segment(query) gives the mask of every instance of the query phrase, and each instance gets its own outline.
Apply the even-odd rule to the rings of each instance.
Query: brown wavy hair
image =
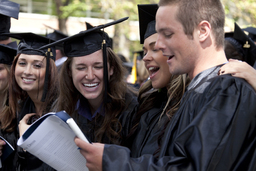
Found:
[[[150,110],[157,103],[163,99],[159,99],[157,95],[159,90],[157,89],[153,89],[151,80],[148,80],[147,82],[143,84],[139,90],[138,100],[139,102],[139,108],[135,117],[132,124],[132,127],[127,138],[127,142],[123,145],[127,145],[130,146],[126,143],[131,143],[139,124],[141,116],[146,112]],[[170,80],[166,88],[167,88],[167,94],[166,94],[168,98],[167,102],[161,114],[160,118],[160,120],[165,113],[168,116],[169,120],[167,123],[169,122],[179,107],[181,99],[189,82],[189,78],[184,74],[182,75],[177,75],[171,76]]]
[[[109,66],[113,68],[113,74],[109,80],[109,86],[108,95],[111,99],[111,103],[104,104],[105,111],[105,115],[100,127],[96,130],[94,134],[96,139],[91,141],[103,142],[102,141],[105,134],[112,143],[120,144],[121,138],[121,132],[122,126],[118,119],[119,114],[124,110],[126,106],[125,99],[125,94],[128,89],[126,82],[124,80],[124,76],[125,70],[123,66],[120,58],[113,52],[111,48],[107,48],[107,58]],[[61,69],[60,74],[60,94],[58,99],[56,103],[56,107],[57,111],[64,110],[73,118],[75,113],[75,108],[78,101],[82,96],[80,92],[76,89],[73,83],[71,71],[72,58],[71,57],[66,60]]]
[[[26,99],[28,96],[27,92],[21,89],[17,83],[14,74],[15,76],[15,69],[17,62],[18,59],[20,55],[19,53],[14,59],[13,63],[11,67],[11,73],[10,80],[9,82],[11,86],[9,86],[9,109],[6,110],[2,113],[1,124],[2,129],[9,131],[14,130],[16,125],[12,124],[13,120],[17,119],[17,115],[20,110],[21,110],[22,106],[19,105],[20,102]],[[57,69],[55,64],[53,60],[50,60],[48,80],[48,89],[46,97],[47,100],[45,101],[41,107],[43,113],[48,113],[51,109],[51,108],[53,101],[57,98],[58,92],[57,94],[58,84]]]

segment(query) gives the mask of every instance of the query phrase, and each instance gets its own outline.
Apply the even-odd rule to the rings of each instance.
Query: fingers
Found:
[[[23,120],[20,120],[19,124],[23,123],[27,123],[30,117],[36,114],[37,113],[29,113],[31,114],[27,114],[21,119]]]

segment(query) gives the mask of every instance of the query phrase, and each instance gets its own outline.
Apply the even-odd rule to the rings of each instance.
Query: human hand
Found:
[[[256,70],[248,64],[246,62],[242,62],[234,59],[229,59],[229,62],[221,67],[219,71],[219,75],[230,74],[235,77],[243,78],[244,79],[256,90]]]
[[[36,115],[35,113],[29,113],[31,114],[26,114],[22,119],[22,121],[21,119],[18,126],[19,128],[19,134],[21,137],[26,130],[27,130],[30,125],[27,124],[31,116]]]
[[[85,158],[87,162],[86,165],[90,171],[102,171],[102,160],[103,156],[104,144],[99,143],[95,143],[91,144],[84,141],[78,138],[75,138],[75,142],[78,147],[80,147],[80,151],[81,153]]]
[[[5,141],[4,141],[0,139],[0,158],[2,155],[2,151],[5,144],[6,144]]]

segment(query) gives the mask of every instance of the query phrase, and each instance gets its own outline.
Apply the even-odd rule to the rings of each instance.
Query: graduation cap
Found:
[[[244,28],[243,30],[248,32],[249,33],[248,36],[252,38],[251,39],[255,42],[256,42],[256,28],[254,27],[246,27],[248,28]]]
[[[6,0],[0,0],[0,30],[0,34],[5,33],[9,33],[10,27],[10,17],[17,19],[18,19],[19,9],[20,5],[14,2],[13,2]],[[0,40],[5,40],[9,37],[4,36],[0,36]]]
[[[27,33],[8,33],[2,34],[19,40],[20,40],[19,44],[18,45],[17,53],[19,54],[21,53],[31,55],[36,55],[47,56],[48,49],[47,48],[39,49],[39,48],[52,42],[54,42],[55,41],[46,37],[42,36],[29,32]],[[55,48],[54,46],[50,46],[51,51],[53,54],[50,58],[54,60],[55,60]]]
[[[140,43],[143,44],[145,39],[150,36],[156,33],[155,26],[155,16],[158,9],[158,5],[156,4],[139,4],[138,7],[139,20],[140,38]]]
[[[52,42],[54,42],[54,40],[52,40],[46,37],[42,36],[30,32],[28,33],[9,33],[3,34],[9,37],[10,37],[21,40],[20,41],[18,45],[17,51],[17,55],[18,54],[37,55],[44,56],[46,57],[46,70],[44,86],[44,90],[41,101],[43,102],[45,101],[46,93],[47,95],[48,85],[49,67],[50,59],[52,59],[55,61],[56,54],[54,45],[50,46],[47,48],[43,48],[39,49],[39,48]]]
[[[49,26],[44,24],[44,26],[53,30],[53,32],[48,34],[46,34],[46,37],[55,41],[68,37],[68,36],[60,31],[53,28]]]
[[[128,19],[128,17],[123,18],[106,24],[93,27],[74,35],[57,41],[49,44],[40,48],[41,49],[47,48],[57,44],[63,43],[64,51],[67,57],[79,57],[88,55],[93,53],[101,49],[102,49],[103,53],[103,58],[104,78],[105,87],[104,98],[105,102],[109,102],[107,95],[108,89],[108,75],[107,60],[107,56],[106,47],[111,47],[112,43],[111,40],[105,32],[101,30],[109,26],[117,24],[124,21]]]
[[[0,63],[3,64],[11,65],[13,60],[17,53],[17,50],[11,47],[6,45],[0,44]]]
[[[235,30],[234,28],[233,37],[231,33],[228,35],[232,37],[230,37],[226,36],[225,40],[229,41],[243,57],[246,62],[252,66],[254,65],[256,57],[256,46],[255,44],[250,37],[246,35],[242,29],[235,23]]]

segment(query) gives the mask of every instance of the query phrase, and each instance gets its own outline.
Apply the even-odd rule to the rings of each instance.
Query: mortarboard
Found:
[[[49,80],[48,81],[49,72],[49,68],[50,58],[54,60],[55,61],[56,54],[55,50],[55,46],[49,46],[48,48],[44,48],[40,49],[39,48],[52,42],[54,42],[54,41],[46,37],[42,36],[29,32],[30,33],[9,33],[3,34],[9,37],[10,37],[21,40],[20,41],[17,49],[17,54],[21,54],[19,53],[30,55],[36,55],[45,56],[46,58],[46,70],[44,86],[44,90],[41,101],[44,103],[48,88],[48,84]]]
[[[19,44],[18,45],[17,54],[22,53],[30,55],[37,55],[46,56],[46,52],[49,50],[47,48],[41,49],[39,51],[39,48],[52,42],[54,42],[55,41],[46,37],[42,36],[29,32],[27,33],[6,33],[1,35],[4,35],[20,40]],[[55,60],[55,47],[50,45],[51,51],[54,54],[50,57],[54,60]]]
[[[158,9],[158,5],[156,4],[139,4],[138,7],[139,22],[140,36],[140,43],[143,44],[145,39],[153,34],[157,33],[156,32],[155,27],[155,16]]]
[[[11,65],[13,60],[17,53],[17,50],[11,47],[6,45],[0,44],[0,63],[4,64]]]
[[[244,62],[245,61],[252,66],[254,65],[256,57],[256,46],[255,44],[250,37],[246,35],[242,29],[235,23],[235,28],[233,34],[231,33],[227,34],[225,40],[229,41],[237,50],[244,58]]]
[[[5,33],[9,33],[10,27],[10,17],[17,19],[18,19],[19,9],[20,5],[14,2],[13,2],[6,0],[0,0],[0,22],[1,20],[0,27],[0,34]],[[4,36],[0,36],[0,40],[5,40],[9,37]]]
[[[44,27],[45,25],[48,29],[49,28],[53,30],[53,32],[46,35],[46,37],[55,41],[68,37],[68,36],[60,31],[53,28],[49,26],[44,24]]]
[[[256,41],[256,28],[254,27],[248,27],[244,29],[243,30],[248,32],[250,34],[247,36],[251,37],[251,38],[255,43]]]
[[[40,48],[41,49],[47,48],[57,44],[63,43],[64,51],[67,57],[79,57],[91,54],[101,49],[102,49],[103,53],[103,58],[104,78],[105,87],[104,96],[104,100],[105,102],[109,102],[108,95],[107,97],[108,87],[108,77],[107,60],[107,56],[106,47],[110,47],[112,46],[112,42],[111,40],[105,32],[100,30],[113,25],[114,25],[124,21],[128,19],[128,17],[126,17],[121,19],[102,25],[101,25],[94,27],[90,27],[86,30],[72,36],[65,38],[49,44]]]

